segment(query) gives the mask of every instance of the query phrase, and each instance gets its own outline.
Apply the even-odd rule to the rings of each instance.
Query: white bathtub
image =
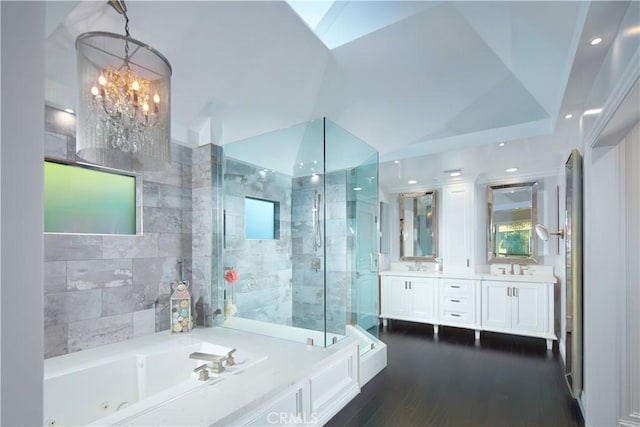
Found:
[[[134,340],[105,347],[104,351],[94,349],[46,360],[44,384],[44,425],[66,426],[87,425],[110,425],[123,423],[129,419],[179,397],[197,390],[201,387],[212,386],[224,381],[228,376],[236,374],[266,358],[240,350],[233,353],[236,363],[220,374],[213,374],[208,381],[200,381],[193,369],[204,362],[188,358],[190,353],[200,352],[225,355],[232,349],[189,337],[172,337],[167,334],[165,339],[139,343]]]

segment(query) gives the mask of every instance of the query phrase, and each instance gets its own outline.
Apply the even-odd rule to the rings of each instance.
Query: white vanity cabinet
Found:
[[[444,271],[450,273],[473,273],[475,263],[473,255],[474,251],[474,232],[475,228],[474,219],[475,208],[474,203],[474,183],[461,183],[443,186],[442,194],[442,214],[441,255]]]
[[[475,329],[477,339],[479,336],[479,328],[478,285],[479,281],[471,279],[443,278],[439,280],[439,286],[438,290],[439,296],[438,300],[439,316],[438,320],[441,325]]]
[[[437,279],[426,277],[402,276],[381,276],[381,311],[380,316],[386,326],[387,318],[428,323],[434,323],[436,320],[436,283]]]
[[[547,283],[494,280],[483,280],[481,293],[482,307],[482,330],[546,338],[547,348],[551,350],[553,342],[556,338],[554,331],[554,314],[553,283]]]

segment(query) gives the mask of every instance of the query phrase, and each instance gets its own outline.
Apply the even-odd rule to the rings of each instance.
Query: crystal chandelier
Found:
[[[125,35],[103,32],[90,32],[81,34],[76,40],[79,83],[78,107],[77,155],[85,160],[101,165],[123,169],[137,168],[136,160],[145,169],[160,169],[168,166],[170,154],[170,85],[171,67],[167,59],[157,51],[145,44],[130,37],[126,5],[123,0],[109,0],[109,4],[125,18]]]

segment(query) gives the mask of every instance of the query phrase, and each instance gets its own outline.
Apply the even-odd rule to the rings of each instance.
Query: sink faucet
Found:
[[[514,264],[516,263],[510,263],[510,275],[514,275],[515,274],[514,269]]]
[[[523,275],[525,274],[523,273],[527,270],[529,270],[529,267],[524,266],[526,265],[520,264],[519,265],[520,269],[520,273],[518,274]]]

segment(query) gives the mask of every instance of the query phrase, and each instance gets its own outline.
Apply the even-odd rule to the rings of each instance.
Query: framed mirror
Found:
[[[435,190],[401,193],[399,194],[400,261],[430,261],[435,259],[437,255],[437,242],[438,238],[437,233],[438,228],[437,219],[437,193]]]
[[[487,186],[487,204],[488,212],[487,241],[488,263],[515,263],[528,264],[536,263],[537,245],[537,239],[535,238],[534,227],[537,222],[537,181],[515,184],[491,185]]]

